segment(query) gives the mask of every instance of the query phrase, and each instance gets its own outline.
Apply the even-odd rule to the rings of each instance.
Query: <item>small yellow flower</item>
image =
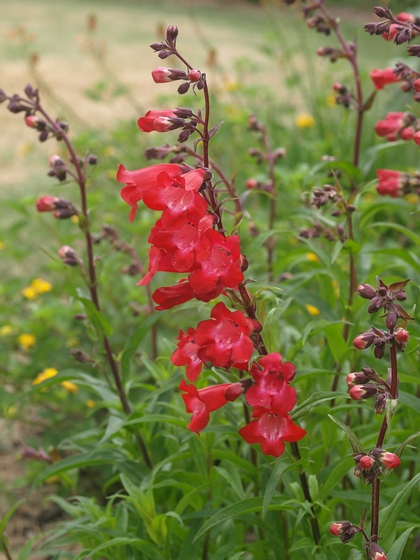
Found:
[[[108,145],[103,148],[103,155],[108,157],[111,156],[115,155],[115,148],[112,146]]]
[[[5,247],[5,243],[0,241],[0,250],[3,250]]]
[[[319,262],[319,258],[318,257],[315,253],[309,252],[305,254],[308,261],[313,262]]]
[[[46,380],[56,376],[58,374],[58,370],[54,368],[47,368],[42,371],[42,372],[38,374],[36,378],[34,379],[32,384],[35,385],[39,384]]]
[[[11,325],[4,325],[4,326],[0,328],[0,336],[4,337],[9,335],[12,334],[14,329],[13,328]]]
[[[35,346],[36,342],[36,341],[35,337],[31,334],[27,333],[22,333],[18,338],[19,343],[22,349],[22,350],[26,351],[30,349]]]
[[[234,92],[238,90],[240,86],[239,86],[238,82],[231,80],[232,81],[227,81],[224,85],[225,90],[229,92]]]
[[[70,220],[75,224],[79,224],[79,217],[76,215],[72,215],[74,216],[71,216]]]
[[[310,304],[306,304],[305,306],[310,315],[316,316],[320,314],[320,310],[316,307]]]
[[[96,404],[94,400],[92,399],[88,399],[86,402],[86,406],[89,408],[94,408]]]
[[[338,298],[340,294],[340,292],[339,286],[337,282],[338,281],[333,280],[332,282],[332,286],[335,294]]]
[[[33,286],[29,286],[25,288],[24,287],[21,292],[24,297],[29,300],[36,299],[38,295],[38,293],[35,288],[31,287]]]
[[[65,344],[67,348],[73,348],[79,345],[80,341],[79,338],[75,337],[72,337],[68,339]]]
[[[309,114],[299,114],[295,119],[295,125],[300,129],[313,127],[315,124],[315,120],[313,116]]]
[[[419,197],[417,194],[411,193],[406,195],[405,194],[404,198],[408,203],[413,204],[418,204],[419,202]]]
[[[73,393],[74,394],[78,392],[78,386],[73,383],[69,381],[62,381],[61,384],[67,392]]]
[[[336,107],[337,105],[336,101],[336,97],[333,95],[331,95],[327,97],[326,101],[326,105],[329,107]]]
[[[52,286],[51,283],[41,278],[36,278],[32,281],[31,286],[38,294],[42,294],[48,292],[52,290]]]

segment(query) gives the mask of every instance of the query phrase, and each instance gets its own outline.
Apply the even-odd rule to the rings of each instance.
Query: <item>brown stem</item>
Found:
[[[299,474],[300,481],[304,496],[308,503],[311,504],[311,509],[312,515],[310,518],[310,523],[313,537],[315,544],[319,544],[321,537],[317,518],[315,514],[315,510],[309,488],[309,486],[305,472],[301,471]],[[292,452],[296,459],[299,460],[301,459],[299,448],[297,442],[291,442],[291,446]]]
[[[5,542],[3,542],[2,545],[3,551],[5,555],[7,560],[13,560],[11,555]]]

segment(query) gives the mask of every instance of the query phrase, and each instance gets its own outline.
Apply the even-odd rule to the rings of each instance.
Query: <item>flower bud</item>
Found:
[[[351,373],[347,375],[346,379],[346,383],[349,388],[355,387],[354,386],[367,383],[369,380],[363,373],[359,372],[354,372],[356,373]]]
[[[397,328],[394,334],[394,336],[396,341],[401,344],[405,344],[408,340],[409,336],[409,332],[402,328]]]
[[[367,547],[368,550],[370,555],[369,558],[373,560],[387,560],[387,557],[384,551],[377,543],[373,542],[371,542]]]
[[[375,396],[374,405],[374,412],[377,414],[384,414],[386,407],[386,394],[382,392],[380,392]]]
[[[188,79],[187,74],[182,70],[176,68],[156,67],[152,72],[152,77],[155,83],[164,83],[184,79]]]
[[[76,251],[69,246],[64,245],[60,248],[58,252],[59,255],[65,264],[66,264],[73,267],[79,265],[80,263],[78,256]]]
[[[373,343],[376,336],[372,331],[368,331],[359,335],[353,340],[353,344],[355,348],[361,350],[369,347]]]
[[[201,78],[201,73],[199,70],[193,69],[189,71],[188,76],[189,80],[194,83],[199,81]]]
[[[392,469],[396,468],[400,466],[400,458],[395,454],[378,448],[372,451],[372,452],[379,462],[383,465],[388,469]]]
[[[330,526],[329,531],[332,535],[337,536],[339,536],[345,532],[350,528],[353,526],[351,522],[346,520],[342,521],[339,521],[334,523]]]
[[[366,384],[362,385],[357,385],[351,388],[349,392],[349,396],[354,400],[360,400],[369,398],[373,396],[378,392],[378,388],[372,384]]]
[[[367,284],[360,284],[357,289],[357,291],[358,295],[365,299],[369,299],[369,300],[373,299],[376,295],[376,291],[371,285]]]
[[[364,470],[369,470],[373,468],[375,464],[375,460],[371,457],[369,455],[365,455],[360,459],[359,464],[359,466]]]
[[[41,197],[36,201],[36,207],[38,212],[43,212],[52,211],[56,209],[57,208],[57,204],[60,199],[56,197],[46,195]]]

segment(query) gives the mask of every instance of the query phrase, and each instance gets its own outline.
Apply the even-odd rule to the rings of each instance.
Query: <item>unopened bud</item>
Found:
[[[390,330],[394,328],[396,324],[398,319],[397,315],[394,311],[390,311],[387,315],[386,317],[386,321],[385,322],[388,329]]]
[[[60,248],[58,252],[59,255],[63,261],[63,262],[69,266],[76,266],[80,264],[80,262],[76,251],[69,246],[65,245]]]
[[[368,455],[364,455],[359,461],[359,466],[364,470],[370,470],[375,464],[375,460],[371,457]]]
[[[367,284],[360,284],[357,289],[357,291],[358,295],[365,299],[369,299],[370,300],[374,298],[376,294],[376,291],[371,285]]]
[[[405,344],[408,341],[409,335],[408,331],[402,328],[397,328],[394,334],[394,336],[396,341],[401,344]]]
[[[378,392],[378,388],[372,384],[366,384],[362,385],[357,385],[351,388],[349,392],[349,396],[354,400],[360,400],[367,399],[373,396]]]
[[[193,69],[189,71],[188,76],[189,80],[194,83],[199,81],[201,78],[201,73],[199,70]]]

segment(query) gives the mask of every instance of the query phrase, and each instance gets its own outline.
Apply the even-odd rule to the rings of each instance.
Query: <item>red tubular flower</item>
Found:
[[[258,420],[253,420],[238,432],[248,444],[260,443],[262,452],[267,455],[278,457],[284,452],[285,446],[284,442],[295,442],[300,440],[306,435],[306,431],[293,423],[289,415],[285,414],[283,406],[275,406],[270,409],[258,406],[255,406],[252,416]]]
[[[199,390],[193,385],[188,385],[183,379],[178,388],[186,393],[182,395],[186,408],[186,412],[193,414],[191,421],[186,427],[192,431],[198,433],[204,429],[208,423],[210,418],[210,413],[224,406],[228,401],[225,396],[225,391],[233,384],[223,384],[212,386]]]
[[[176,118],[176,115],[173,110],[149,110],[144,117],[140,117],[138,120],[138,125],[140,129],[144,132],[150,132],[154,131],[163,132],[169,129],[172,123],[168,122],[168,118]]]
[[[172,176],[164,171],[157,176],[157,181],[155,188],[146,190],[143,196],[143,202],[150,209],[163,211],[162,220],[167,219],[168,221],[178,219],[181,214],[187,213],[188,216],[199,220],[207,213],[207,202],[198,192],[207,176],[207,171],[201,168],[198,168],[181,175]]]
[[[379,90],[383,89],[386,85],[397,82],[401,81],[400,77],[396,75],[393,68],[387,68],[383,70],[375,69],[370,72],[370,76],[376,89]]]
[[[233,366],[242,369],[247,369],[249,361],[253,353],[254,347],[250,337],[256,326],[253,320],[249,319],[240,311],[231,312],[222,301],[212,309],[211,315],[211,319],[200,322],[197,327],[194,337],[195,342],[199,345],[198,356],[203,362],[209,362],[218,367],[228,368]]]
[[[157,67],[152,72],[152,77],[155,83],[165,83],[178,80],[184,79],[188,79],[187,74],[183,71],[177,68]]]
[[[289,382],[293,380],[296,370],[295,366],[290,362],[282,363],[282,356],[278,353],[271,353],[261,358],[258,363],[254,362],[250,370],[250,374],[254,378],[255,382],[246,392],[246,401],[251,406],[261,406],[266,408],[270,408],[274,406],[281,406],[285,412],[291,411],[296,404],[296,393],[295,389],[289,386]]]
[[[152,294],[152,299],[157,305],[156,310],[161,310],[170,309],[178,305],[180,305],[194,298],[194,293],[187,279],[182,279],[175,285],[159,288]]]
[[[404,174],[401,172],[392,170],[384,169],[380,169],[376,171],[377,175],[378,183],[376,188],[378,193],[383,196],[388,195],[395,198],[402,196],[403,193],[402,188],[404,186],[405,178]]]
[[[378,461],[384,465],[387,469],[392,469],[396,468],[400,466],[400,459],[396,454],[386,451],[382,451],[377,457]]]
[[[163,172],[171,178],[174,178],[182,174],[187,168],[180,165],[167,163],[169,164],[158,164],[137,170],[133,171],[129,171],[122,165],[118,165],[117,180],[121,183],[126,183],[126,185],[121,191],[121,196],[125,202],[132,207],[130,214],[130,222],[132,222],[138,208],[138,202],[143,199],[146,192],[150,189],[155,189],[158,185],[157,176]]]
[[[195,382],[201,372],[203,361],[198,357],[197,353],[200,347],[194,340],[195,331],[193,328],[189,328],[188,333],[184,333],[181,329],[178,338],[178,348],[175,350],[170,359],[173,364],[177,366],[186,366],[186,374],[189,381]]]
[[[51,196],[46,195],[41,197],[36,201],[36,207],[38,212],[46,212],[55,210],[57,206],[56,205],[59,200],[59,198]]]
[[[375,127],[375,132],[382,137],[386,137],[388,141],[394,141],[400,137],[403,139],[408,140],[412,138],[415,132],[414,128],[409,125],[412,120],[407,113],[399,112],[391,112],[387,114],[385,119],[378,121]]]
[[[224,237],[221,233],[214,230],[210,230],[205,234],[212,244],[212,250],[209,258],[199,263],[199,267],[189,275],[189,281],[194,291],[195,297],[202,301],[209,301],[222,293],[226,287],[231,288],[235,288],[244,278],[241,266],[242,260],[240,249],[240,240],[239,236],[232,236]]]
[[[413,138],[413,139],[417,145],[420,145],[420,131],[414,134],[412,138]]]

